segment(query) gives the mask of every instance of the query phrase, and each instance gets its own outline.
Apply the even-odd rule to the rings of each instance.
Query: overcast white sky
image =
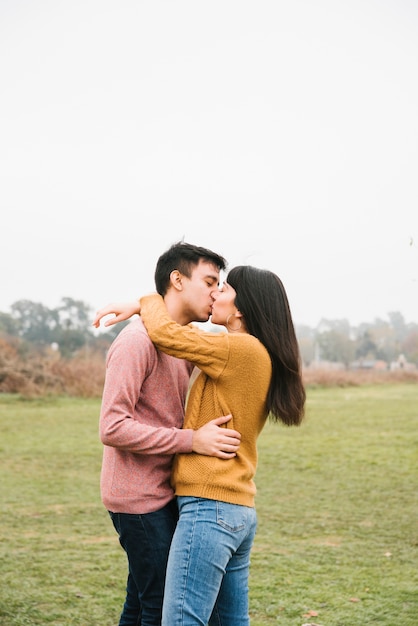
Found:
[[[274,270],[286,285],[295,323],[315,326],[321,318],[350,320],[353,324],[387,317],[388,311],[400,311],[408,322],[418,323],[418,8],[416,0],[211,0],[147,0],[0,0],[0,270],[0,311],[7,311],[14,301],[26,298],[55,308],[64,296],[86,301],[94,310],[112,300],[131,299],[154,289],[153,272],[158,255],[178,239],[210,247],[227,257],[231,266],[246,263]]]

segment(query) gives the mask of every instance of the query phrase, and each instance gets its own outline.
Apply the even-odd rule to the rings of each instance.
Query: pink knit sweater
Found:
[[[150,340],[141,319],[132,322],[122,330],[113,343],[108,352],[99,427],[101,440],[104,445],[101,479],[101,492],[103,504],[109,511],[138,514],[151,512],[161,508],[175,496],[169,481],[174,453],[187,453],[192,451],[192,429],[182,429],[186,394],[192,367],[188,362],[165,354],[157,350]]]

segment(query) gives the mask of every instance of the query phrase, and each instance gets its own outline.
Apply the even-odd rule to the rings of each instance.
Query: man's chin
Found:
[[[195,321],[202,323],[203,323],[207,322],[210,318],[210,314],[205,315],[207,316],[202,316],[198,319]]]

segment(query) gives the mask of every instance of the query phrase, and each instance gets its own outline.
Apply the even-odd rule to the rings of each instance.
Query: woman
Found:
[[[255,490],[254,477],[257,464],[257,439],[268,417],[288,425],[300,425],[304,415],[305,395],[301,374],[300,356],[287,296],[281,280],[272,272],[249,266],[238,266],[230,271],[221,289],[213,290],[212,323],[226,326],[227,332],[209,333],[192,325],[180,326],[169,317],[162,298],[157,294],[140,298],[140,311],[151,340],[163,352],[191,361],[201,370],[191,388],[187,404],[184,427],[196,429],[216,415],[233,414],[228,425],[241,433],[241,446],[233,459],[225,460],[194,454],[176,456],[172,479],[178,499],[179,519],[171,546],[167,569],[162,626],[216,625],[229,626],[248,625],[248,580],[251,549],[256,531]],[[98,319],[111,312],[119,313],[108,325],[127,317],[127,313],[110,306],[98,313]]]

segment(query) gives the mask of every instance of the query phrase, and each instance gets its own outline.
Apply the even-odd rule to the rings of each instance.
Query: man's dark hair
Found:
[[[224,257],[208,249],[193,245],[182,241],[174,244],[164,253],[158,259],[154,276],[156,289],[159,294],[163,296],[165,295],[170,284],[170,275],[173,270],[177,270],[190,279],[193,269],[202,261],[210,263],[217,267],[220,271],[226,269],[227,263]]]

